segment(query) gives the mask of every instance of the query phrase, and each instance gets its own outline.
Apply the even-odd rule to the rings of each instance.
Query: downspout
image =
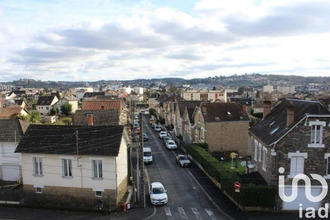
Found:
[[[118,205],[118,193],[117,178],[117,163],[116,159],[117,159],[115,156],[115,184],[116,186],[115,191],[116,205]]]

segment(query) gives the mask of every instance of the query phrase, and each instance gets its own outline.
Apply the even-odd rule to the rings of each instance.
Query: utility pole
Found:
[[[144,144],[143,137],[143,117],[142,113],[139,114],[140,122],[140,145],[139,149],[140,149],[139,155],[140,171],[140,187],[141,203],[143,208],[147,207],[146,206],[146,202],[145,193],[146,195],[145,188],[145,177],[144,168],[143,151]]]

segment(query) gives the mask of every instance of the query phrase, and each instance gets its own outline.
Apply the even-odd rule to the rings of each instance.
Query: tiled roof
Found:
[[[269,114],[262,120],[261,120],[254,126],[249,129],[251,133],[257,137],[263,142],[268,145],[272,144],[282,137],[282,136],[286,134],[289,129],[294,126],[308,114],[312,114],[319,115],[325,114],[329,115],[330,113],[320,102],[316,101],[308,101],[293,99],[285,99],[273,108]],[[293,103],[294,111],[294,122],[287,128],[287,106],[292,105]]]
[[[75,114],[74,115],[73,124],[76,125],[88,125],[88,120],[87,122],[88,114],[92,114],[93,116],[93,125],[118,125],[119,123],[119,113],[118,109],[110,109],[106,110],[77,110]]]
[[[183,116],[186,106],[188,108],[193,108],[194,110],[194,108],[199,106],[201,103],[201,101],[179,101],[178,104],[179,109],[181,117],[182,116]]]
[[[77,145],[76,132],[78,132],[78,151],[79,155],[91,155],[114,156],[118,156],[120,146],[123,133],[123,126],[65,126],[43,125],[30,125],[15,151],[19,153],[32,153],[55,154],[77,155]]]
[[[21,120],[15,119],[1,119],[0,122],[0,131],[1,129],[0,136],[0,142],[13,142],[17,141],[17,143],[19,142],[23,135],[29,125],[29,123]],[[15,139],[16,137],[16,141]]]
[[[55,97],[56,96],[40,96],[38,99],[36,106],[37,105],[51,105],[51,104],[53,101]]]
[[[205,121],[208,122],[213,122],[234,121],[248,121],[250,120],[247,114],[243,114],[242,111],[242,107],[243,106],[238,103],[203,103],[201,106],[201,110]]]
[[[9,106],[11,107],[1,108],[0,109],[0,118],[5,119],[7,119],[15,117],[21,113],[22,109],[20,106]]]
[[[24,100],[14,100],[16,105],[20,105],[19,106],[23,104]]]
[[[86,92],[83,97],[85,98],[90,97],[100,96],[104,96],[105,94],[105,92]]]
[[[91,101],[87,101],[83,102],[82,110],[92,110],[109,109],[119,109],[121,108],[121,104],[122,100],[95,100]]]

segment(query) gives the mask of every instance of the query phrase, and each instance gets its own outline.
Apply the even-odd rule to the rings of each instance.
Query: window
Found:
[[[323,132],[323,127],[325,126],[325,122],[321,122],[318,120],[314,121],[310,121],[309,123],[309,126],[311,126],[311,140],[309,145],[308,143],[308,147],[324,147],[324,144],[322,144]]]
[[[104,177],[102,175],[102,160],[92,160],[92,172],[93,172],[92,174],[93,178],[100,178]]]
[[[37,193],[41,194],[42,192],[42,188],[41,187],[37,187],[35,188],[36,192]]]
[[[39,176],[43,175],[42,162],[42,158],[38,157],[33,157],[33,174],[37,176]]]
[[[327,179],[330,179],[330,153],[325,153],[325,157],[323,157],[327,160],[326,165],[326,173],[324,177]]]
[[[46,107],[46,110],[49,110],[49,107]]]
[[[95,191],[95,196],[98,197],[102,197],[102,191]]]
[[[266,167],[267,157],[267,148],[265,147],[263,147],[263,159],[262,168],[265,172],[266,171]]]
[[[259,162],[261,162],[262,154],[262,145],[263,144],[259,143],[259,159],[258,157]]]
[[[70,159],[62,159],[62,176],[65,177],[72,177],[72,160]]]
[[[254,160],[257,161],[258,147],[258,141],[256,140],[254,140]]]
[[[298,174],[303,174],[304,172],[304,159],[307,158],[307,153],[303,153],[298,152],[294,153],[289,153],[288,156],[291,159],[290,164],[290,173],[288,177],[291,178],[292,178]]]

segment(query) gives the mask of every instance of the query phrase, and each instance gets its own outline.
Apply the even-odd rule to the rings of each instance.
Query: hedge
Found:
[[[274,207],[277,190],[274,186],[263,186],[252,184],[242,185],[239,195],[235,192],[234,183],[237,182],[243,182],[235,170],[229,169],[222,165],[220,161],[214,157],[204,149],[200,146],[194,145],[189,145],[187,148],[187,152],[199,163],[208,174],[221,184],[221,189],[227,193],[230,197],[243,206],[264,207]]]

